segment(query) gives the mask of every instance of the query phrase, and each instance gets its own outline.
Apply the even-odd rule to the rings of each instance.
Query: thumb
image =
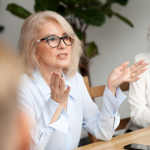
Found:
[[[129,65],[129,61],[125,62],[118,67],[119,71],[123,70],[123,69]]]
[[[72,87],[68,86],[64,93],[64,94],[68,95],[71,89],[71,88]]]

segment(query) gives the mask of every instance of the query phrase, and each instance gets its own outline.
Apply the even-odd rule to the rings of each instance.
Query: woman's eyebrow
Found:
[[[58,35],[52,34],[48,34],[44,37],[51,36],[56,36]]]
[[[66,32],[61,35],[63,35],[68,34]]]
[[[57,36],[59,35],[53,34],[48,34],[44,37],[51,36]],[[64,32],[62,35],[62,36],[68,33]]]

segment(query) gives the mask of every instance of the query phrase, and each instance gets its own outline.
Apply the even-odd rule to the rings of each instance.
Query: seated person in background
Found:
[[[3,43],[5,42],[0,41],[0,150],[27,150],[28,145],[27,138],[27,133],[28,129],[26,128],[27,123],[25,119],[25,117],[22,113],[21,114],[17,108],[17,90],[16,90],[19,77],[21,73],[21,72],[18,65],[18,59],[11,51],[10,53],[10,48]]]
[[[100,113],[97,106],[92,100],[87,90],[82,77],[77,71],[80,58],[82,55],[82,43],[75,34],[71,26],[63,17],[56,13],[51,11],[46,11],[33,14],[26,19],[22,27],[19,44],[20,56],[25,66],[24,70],[25,74],[21,78],[21,84],[18,91],[19,95],[20,109],[28,114],[30,118],[30,132],[31,140],[30,149],[35,150],[39,149],[44,150],[69,150],[78,147],[82,127],[92,134],[98,139],[107,141],[111,139],[115,129],[119,126],[120,118],[117,111],[119,106],[125,98],[125,97],[118,86],[124,82],[133,82],[139,79],[137,76],[144,72],[147,69],[143,68],[148,64],[142,60],[128,68],[126,68],[129,62],[126,62],[117,68],[109,75],[103,98],[104,98],[102,113]]]
[[[136,82],[132,83],[130,83],[129,97],[130,111],[130,118],[131,118],[129,123],[127,126],[127,131],[125,132],[130,132],[135,130],[150,126],[150,67],[148,64],[148,68],[149,68],[147,71],[140,75],[141,79]],[[145,61],[150,63],[150,53],[142,53],[135,56],[134,60],[134,64],[138,62],[139,60],[144,59]],[[149,35],[148,36],[149,38]]]

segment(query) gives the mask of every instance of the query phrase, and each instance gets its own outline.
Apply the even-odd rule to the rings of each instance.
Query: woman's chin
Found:
[[[69,63],[61,63],[60,66],[60,68],[65,68],[69,66],[71,64]]]
[[[66,65],[62,65],[61,69],[62,68],[63,69],[68,67],[69,65],[70,64]]]

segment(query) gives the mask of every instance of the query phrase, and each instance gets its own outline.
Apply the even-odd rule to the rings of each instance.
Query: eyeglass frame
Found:
[[[74,42],[74,38],[72,44],[69,44],[69,45],[65,43],[64,38],[66,35],[70,36],[67,34],[66,33],[63,37],[55,36],[56,35],[53,36],[54,35],[49,35],[44,38],[37,40],[38,43],[44,40],[46,40],[49,46],[53,48],[58,47],[60,45],[61,41],[62,39],[64,43],[64,44],[68,46],[72,45]],[[50,45],[47,39],[49,39],[47,38],[52,36],[54,37],[59,37],[60,40],[59,41],[58,45],[54,47],[50,46]]]

